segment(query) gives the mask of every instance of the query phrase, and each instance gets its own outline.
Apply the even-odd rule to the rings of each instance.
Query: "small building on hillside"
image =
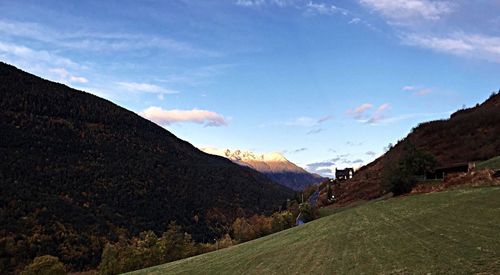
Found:
[[[335,172],[335,176],[337,180],[345,180],[353,178],[354,174],[354,168],[347,168],[342,170],[336,169]]]

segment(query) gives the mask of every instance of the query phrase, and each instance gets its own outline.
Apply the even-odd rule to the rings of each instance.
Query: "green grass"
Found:
[[[480,163],[475,167],[478,169],[483,169],[487,168],[492,169],[500,169],[500,156],[493,158],[489,160]]]
[[[464,189],[383,200],[369,203],[327,216],[311,223],[226,249],[135,272],[135,274],[383,274],[500,274],[500,187],[485,187]]]

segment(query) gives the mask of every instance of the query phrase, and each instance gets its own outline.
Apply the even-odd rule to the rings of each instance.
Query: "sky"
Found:
[[[452,111],[480,103],[500,87],[500,1],[365,0],[340,1],[316,0],[234,0],[208,1],[202,0],[154,1],[150,0],[64,1],[0,0],[0,60],[37,75],[107,99],[161,125],[179,137],[200,148],[224,148],[283,153],[289,160],[311,171],[330,177],[335,168],[356,167],[366,164],[383,154],[386,147],[405,137],[412,128],[425,121],[448,118]]]

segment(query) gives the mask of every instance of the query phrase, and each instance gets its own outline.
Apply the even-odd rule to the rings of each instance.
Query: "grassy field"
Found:
[[[476,168],[479,169],[489,168],[490,169],[500,169],[500,156],[493,158],[489,160],[479,163]]]
[[[368,203],[322,218],[311,223],[226,249],[135,272],[134,274],[374,274],[500,274],[500,188],[495,187],[465,189],[397,198]]]

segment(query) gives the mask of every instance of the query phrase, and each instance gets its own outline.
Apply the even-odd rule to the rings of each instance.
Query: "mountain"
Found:
[[[347,181],[338,186],[335,191],[339,204],[348,203],[357,200],[363,200],[375,198],[382,194],[383,172],[398,162],[406,145],[410,143],[420,150],[431,154],[436,158],[438,167],[444,167],[459,163],[465,163],[473,161],[487,160],[500,155],[500,92],[492,94],[488,100],[474,107],[460,110],[452,114],[449,119],[440,120],[423,123],[414,128],[408,136],[400,141],[385,154],[371,163],[358,170],[353,179]]]
[[[171,221],[175,221],[198,241],[210,241],[238,216],[272,212],[295,194],[292,190],[276,184],[263,175],[251,169],[237,165],[225,158],[206,154],[159,126],[102,98],[55,83],[24,72],[4,63],[0,64],[0,268],[11,270],[38,255],[50,254],[58,257],[75,271],[94,266],[99,262],[102,249],[106,242],[135,235],[142,231],[151,230],[161,234]]]
[[[316,174],[310,173],[286,159],[282,154],[276,152],[265,154],[257,154],[251,151],[233,150],[228,149],[220,150],[213,148],[203,148],[201,149],[207,153],[225,157],[242,166],[247,166],[264,174],[274,181],[280,184],[298,191],[303,190],[310,185],[320,183],[326,179]]]

